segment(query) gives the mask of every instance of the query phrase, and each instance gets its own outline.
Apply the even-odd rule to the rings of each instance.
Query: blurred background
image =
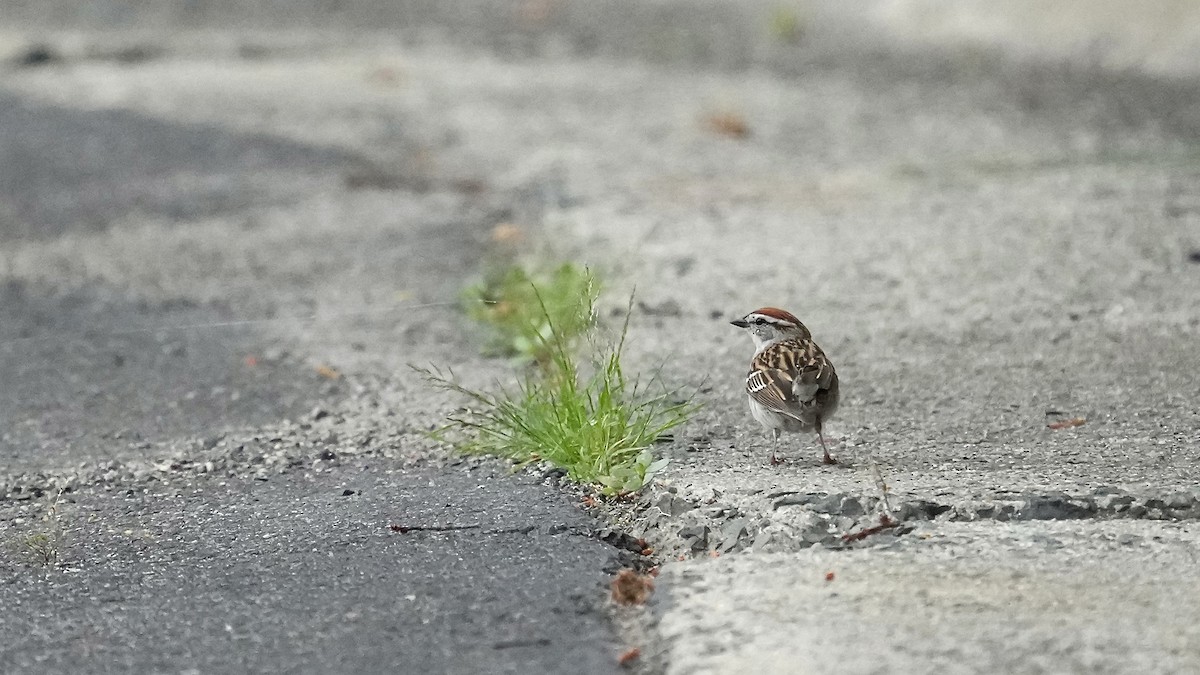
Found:
[[[777,39],[820,41],[834,31],[836,43],[849,39],[857,48],[883,40],[929,47],[996,48],[1025,56],[1076,61],[1083,64],[1181,74],[1195,71],[1200,41],[1196,5],[1186,0],[1153,0],[1135,7],[1116,1],[1069,0],[1048,6],[1033,0],[1009,0],[1005,2],[930,0],[872,0],[852,4],[813,0],[728,2],[716,0],[632,2],[609,0],[588,3],[559,0],[469,1],[457,3],[410,0],[387,2],[249,2],[232,0],[161,2],[23,2],[12,0],[3,4],[7,49],[20,50],[29,37],[27,31],[80,31],[183,32],[199,30],[273,32],[301,31],[352,32],[362,39],[385,36],[407,40],[434,39],[527,53],[605,54],[744,64]],[[65,52],[84,47],[59,34],[57,47]]]

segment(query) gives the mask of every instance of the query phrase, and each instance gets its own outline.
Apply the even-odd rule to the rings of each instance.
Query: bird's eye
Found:
[[[765,322],[764,318],[759,317],[761,318],[756,318],[753,322],[758,325],[763,325]]]

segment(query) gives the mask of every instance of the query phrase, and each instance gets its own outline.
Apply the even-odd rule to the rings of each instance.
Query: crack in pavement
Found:
[[[912,532],[916,523],[992,521],[999,522],[1138,519],[1168,521],[1200,521],[1200,488],[1163,494],[1136,494],[1104,485],[1084,494],[1045,490],[1012,491],[946,501],[920,498],[897,501],[888,512],[879,497],[837,492],[776,491],[750,495],[725,495],[719,499],[690,499],[657,487],[645,494],[625,517],[633,536],[647,538],[657,549],[680,556],[729,553],[743,550],[766,551],[796,550],[815,546],[843,549],[884,544],[892,538]],[[880,528],[880,518],[885,515],[897,526]],[[865,530],[872,536],[859,536]]]

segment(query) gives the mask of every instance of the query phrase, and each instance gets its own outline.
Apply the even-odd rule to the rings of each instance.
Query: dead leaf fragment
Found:
[[[640,574],[633,570],[627,568],[621,570],[610,585],[614,602],[621,605],[637,605],[644,604],[654,590],[654,580],[648,575]]]
[[[559,10],[560,0],[524,0],[517,8],[517,16],[526,27],[536,27],[545,23]]]
[[[491,235],[491,239],[493,243],[503,245],[514,245],[520,242],[524,237],[524,233],[521,227],[512,223],[499,223],[492,228]]]
[[[404,78],[404,74],[399,68],[392,66],[384,65],[376,68],[369,73],[368,80],[381,85],[390,86],[398,86]]]
[[[342,375],[339,371],[325,364],[318,364],[315,368],[316,373],[322,377],[332,380],[340,379]]]
[[[622,653],[618,659],[619,665],[625,667],[629,666],[641,656],[641,652],[639,648],[634,647],[629,649]]]
[[[1048,429],[1057,430],[1076,427],[1085,424],[1086,419],[1081,417],[1076,417],[1047,424]]]
[[[723,112],[709,115],[704,121],[707,129],[717,134],[739,139],[744,139],[750,135],[748,124],[742,115],[732,112]]]
[[[884,531],[888,529],[895,528],[900,526],[900,522],[892,518],[886,514],[881,514],[877,525],[864,528],[856,532],[849,533],[842,536],[843,542],[854,542],[863,540],[867,537]]]

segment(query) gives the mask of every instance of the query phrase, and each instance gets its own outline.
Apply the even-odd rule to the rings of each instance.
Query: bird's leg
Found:
[[[817,433],[824,452],[823,462],[828,465],[834,465],[838,464],[838,460],[831,456],[829,452],[825,441],[823,437],[822,426],[819,419],[816,426]]]
[[[781,432],[779,429],[772,429],[774,443],[773,441],[772,450],[770,456],[770,464],[773,466],[783,463],[783,460],[778,458],[776,452],[778,445]]]

